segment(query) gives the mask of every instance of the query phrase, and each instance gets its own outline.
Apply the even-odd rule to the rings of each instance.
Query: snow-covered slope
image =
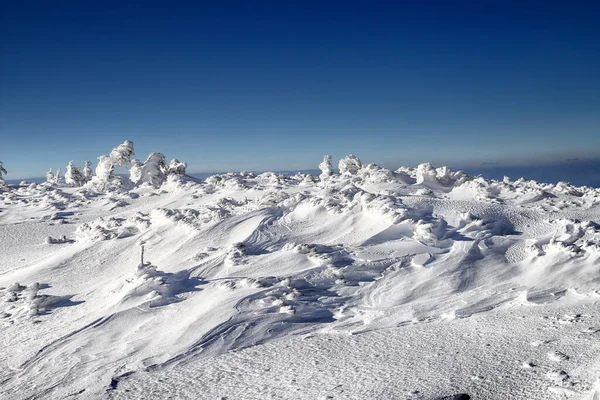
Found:
[[[158,188],[149,185],[100,193],[88,188],[59,188],[36,184],[0,193],[0,314],[0,398],[231,398],[432,399],[437,398],[522,399],[575,398],[597,400],[600,396],[600,314],[600,189],[518,180],[490,181],[426,164],[394,172],[347,158],[336,175],[328,164],[323,175],[232,174],[213,176],[200,183],[175,175]],[[144,263],[140,263],[141,244],[145,250]]]

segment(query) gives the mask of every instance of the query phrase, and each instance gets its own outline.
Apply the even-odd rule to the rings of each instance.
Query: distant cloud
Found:
[[[595,163],[599,161],[600,161],[600,157],[596,157],[590,156],[592,157],[573,157],[565,159],[565,162],[570,163],[591,163],[589,162]]]

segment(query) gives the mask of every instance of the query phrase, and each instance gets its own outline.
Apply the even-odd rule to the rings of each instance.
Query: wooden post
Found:
[[[144,266],[144,245],[142,245],[141,248],[141,266]]]

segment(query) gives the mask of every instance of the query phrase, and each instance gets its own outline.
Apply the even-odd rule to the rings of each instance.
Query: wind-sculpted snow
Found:
[[[200,284],[199,278],[190,278],[189,274],[186,270],[175,274],[161,271],[155,266],[149,263],[145,263],[137,266],[132,277],[126,279],[121,289],[122,297],[119,301],[121,309],[124,305],[130,308],[145,304],[152,308],[177,302],[182,300],[178,295],[195,289],[196,285]]]
[[[340,173],[335,173],[331,156],[322,160],[320,176],[241,173],[218,174],[200,182],[185,176],[185,163],[174,160],[163,177],[164,157],[155,152],[158,168],[146,167],[146,183],[141,182],[142,164],[134,161],[132,175],[139,183],[127,185],[112,174],[112,165],[128,163],[134,149],[125,141],[104,165],[107,184],[67,188],[48,184],[13,187],[0,193],[0,285],[3,351],[0,355],[0,397],[15,398],[136,398],[164,398],[172,395],[171,376],[186,382],[181,398],[213,398],[221,390],[232,398],[315,398],[316,389],[273,396],[268,381],[246,393],[208,381],[215,373],[207,365],[225,365],[250,351],[286,346],[303,346],[306,338],[334,342],[332,356],[342,364],[355,365],[346,355],[360,350],[335,347],[354,346],[351,337],[365,337],[365,345],[411,361],[435,359],[435,365],[401,369],[409,392],[364,373],[368,387],[363,389],[344,378],[326,390],[323,398],[442,398],[453,394],[472,393],[474,398],[549,398],[593,396],[597,387],[593,360],[600,359],[600,348],[587,342],[595,333],[573,334],[573,325],[592,320],[575,310],[596,306],[600,295],[600,190],[593,188],[519,180],[492,181],[428,164],[392,171],[350,156],[339,162]],[[521,316],[535,315],[534,331],[503,332],[514,336],[515,343],[488,336],[494,331],[487,321],[522,326]],[[468,342],[477,335],[479,342],[462,346],[451,338],[448,346],[472,369],[476,358],[489,376],[474,375],[454,365],[454,353],[441,358],[447,332]],[[534,352],[532,343],[541,339],[541,333],[567,329],[573,336],[562,349],[545,342]],[[495,344],[494,353],[523,359],[504,359],[502,366],[484,351],[486,341]],[[432,334],[442,344],[434,353],[420,343],[420,337]],[[308,367],[300,353],[290,365],[317,375],[316,364]],[[575,311],[554,321],[539,316],[562,308]],[[448,380],[415,386],[430,379],[434,370],[446,371]],[[512,385],[491,377],[495,375],[516,376]],[[384,346],[386,335],[393,338],[393,347]],[[585,361],[576,355],[588,346]],[[386,367],[383,358],[372,370]],[[413,346],[420,354],[408,353]]]

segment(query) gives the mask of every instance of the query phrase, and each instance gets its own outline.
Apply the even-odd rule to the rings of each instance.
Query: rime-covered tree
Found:
[[[139,183],[142,177],[142,168],[143,166],[140,160],[135,159],[131,161],[130,176],[130,180],[135,184]]]
[[[185,175],[187,166],[187,164],[176,159],[172,159],[168,167],[168,174],[171,175]]]
[[[62,172],[61,168],[58,168],[56,171],[55,175],[54,182],[56,185],[60,185],[62,182]]]
[[[435,182],[436,180],[436,171],[432,164],[428,162],[422,163],[417,166],[416,173],[416,184],[422,184],[428,181]]]
[[[6,169],[3,167],[3,163],[4,162],[0,161],[0,187],[6,185],[6,183],[4,179],[4,175],[8,174],[7,173]]]
[[[114,164],[109,156],[103,155],[98,158],[98,163],[95,170],[95,177],[99,182],[103,183],[107,183],[114,178]]]
[[[51,168],[47,171],[46,176],[46,182],[52,184],[56,183],[55,182],[55,176],[52,170],[52,168]]]
[[[328,178],[333,174],[332,157],[331,155],[325,155],[323,161],[319,164],[319,168],[322,172],[319,177],[322,181],[327,179]]]
[[[156,152],[150,154],[144,163],[142,167],[142,174],[140,182],[145,183],[149,183],[155,186],[160,186],[165,181],[166,175],[168,168],[166,164],[165,157],[163,154]]]
[[[87,161],[86,159],[83,171],[83,176],[86,182],[91,180],[93,175],[93,171],[91,167],[91,163],[88,159]]]
[[[131,158],[134,154],[134,145],[132,141],[127,140],[121,144],[117,147],[112,150],[109,156],[111,159],[114,165],[120,167],[124,167],[128,166],[131,162]]]
[[[361,160],[357,157],[351,154],[339,161],[338,165],[340,172],[340,174],[345,175],[345,174],[356,175],[362,166]]]
[[[85,179],[79,168],[74,165],[74,161],[70,161],[66,168],[65,177],[65,183],[69,186],[80,186],[85,183]]]
[[[114,170],[115,166],[124,167],[128,166],[131,162],[131,156],[134,155],[134,143],[126,139],[126,141],[112,150],[109,156],[105,155],[98,157],[98,164],[96,168],[96,178],[93,182],[103,185],[115,180]]]

